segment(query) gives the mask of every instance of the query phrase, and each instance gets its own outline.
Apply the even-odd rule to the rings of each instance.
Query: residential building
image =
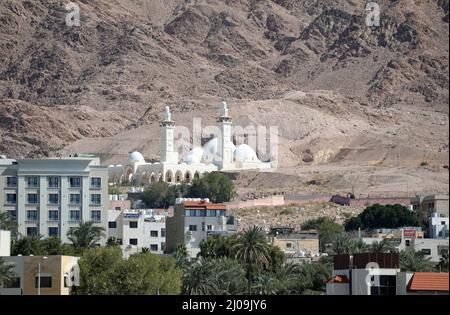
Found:
[[[352,256],[347,254],[334,256],[334,264],[332,278],[326,285],[326,295],[381,295],[438,294],[448,294],[449,290],[448,285],[448,273],[410,273],[400,272],[399,253],[388,253],[382,254],[365,253],[361,254],[356,254]]]
[[[411,203],[413,207],[413,210],[417,212],[425,221],[434,214],[432,213],[437,213],[438,217],[449,217],[449,195],[431,195],[429,196],[418,196],[411,199]]]
[[[1,257],[8,263],[14,265],[13,271],[18,276],[11,281],[6,282],[3,287],[0,287],[0,295],[37,295],[39,291],[39,277],[40,279],[40,295],[69,295],[75,288],[79,286],[80,279],[79,278],[78,257],[64,256],[50,256],[46,257],[38,256],[12,256],[8,257]]]
[[[124,256],[127,257],[142,250],[142,248],[148,248],[151,253],[158,254],[163,254],[166,247],[166,214],[157,214],[152,210],[109,210],[108,217],[108,237],[115,237],[121,246]]]
[[[67,233],[70,229],[76,227],[83,221],[93,221],[99,226],[107,228],[108,194],[108,168],[99,165],[99,159],[92,157],[70,157],[68,158],[27,159],[20,159],[10,164],[0,164],[0,212],[7,211],[11,218],[17,222],[19,235],[29,236],[34,235],[41,235],[45,237],[58,236],[64,242],[68,242]],[[102,238],[101,243],[107,240]]]
[[[448,252],[449,248],[449,240],[442,238],[424,238],[424,233],[420,227],[406,227],[408,228],[394,229],[381,229],[375,230],[370,236],[372,237],[362,237],[361,240],[368,245],[388,239],[397,251],[422,251],[430,261],[437,264],[439,263],[443,253]]]
[[[320,253],[318,233],[317,231],[296,231],[292,228],[272,228],[269,234],[269,239],[272,245],[277,246],[284,252],[287,261],[299,262],[320,257]]]
[[[0,230],[0,257],[5,256],[10,256],[11,235],[11,232],[9,231]]]
[[[439,216],[439,214],[437,213],[433,213],[431,217],[429,217],[429,227],[428,236],[431,238],[447,238],[448,240],[449,234],[449,217]]]
[[[208,199],[190,199],[178,198],[174,207],[174,216],[166,218],[167,252],[170,253],[174,251],[178,245],[182,244],[186,245],[187,250],[191,259],[195,259],[200,251],[200,243],[211,235],[222,235],[226,236],[236,232],[234,218],[233,216],[227,216],[226,205],[210,203]]]

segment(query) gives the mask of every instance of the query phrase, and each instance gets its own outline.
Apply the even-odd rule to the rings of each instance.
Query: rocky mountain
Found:
[[[157,121],[164,104],[172,104],[177,115],[187,120],[196,115],[213,115],[220,100],[227,99],[240,122],[279,124],[282,130],[280,154],[284,165],[353,161],[357,163],[376,165],[392,164],[392,146],[402,142],[412,166],[425,159],[439,165],[448,163],[448,135],[449,33],[448,0],[376,0],[380,7],[380,26],[366,26],[366,1],[333,0],[78,0],[82,20],[79,27],[66,25],[66,0],[3,0],[0,4],[0,152],[13,156],[36,156],[77,151],[86,151],[103,154],[108,162],[119,161],[129,150],[140,149],[150,158],[157,154]],[[147,137],[139,137],[143,130]]]

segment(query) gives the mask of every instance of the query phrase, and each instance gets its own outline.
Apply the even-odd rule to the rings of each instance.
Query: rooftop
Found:
[[[408,285],[408,291],[449,291],[449,273],[444,273],[422,272],[415,272]]]

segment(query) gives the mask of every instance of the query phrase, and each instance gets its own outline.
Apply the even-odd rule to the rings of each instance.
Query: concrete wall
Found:
[[[244,201],[240,201],[225,203],[226,204],[226,208],[227,210],[238,209],[251,208],[263,206],[281,206],[285,205],[285,200],[283,195],[276,195],[278,196],[273,196],[265,198],[256,199]]]

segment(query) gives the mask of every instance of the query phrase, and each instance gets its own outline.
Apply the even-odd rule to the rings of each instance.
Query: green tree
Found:
[[[9,281],[10,281],[16,277],[17,277],[16,273],[12,270],[14,270],[14,264],[8,263],[6,263],[0,256],[0,287],[2,287]]]
[[[73,245],[76,250],[84,250],[96,246],[96,243],[99,242],[102,237],[106,237],[104,232],[105,230],[103,227],[95,226],[95,223],[92,221],[86,221],[88,222],[83,222],[79,224],[79,226],[68,231],[67,235],[68,239],[72,242]]]
[[[179,244],[172,255],[175,260],[176,266],[179,268],[184,269],[188,267],[189,265],[189,261],[187,249],[185,245],[183,244]]]
[[[326,249],[326,245],[333,242],[338,235],[344,232],[343,227],[335,222],[329,218],[325,217],[321,217],[319,218],[310,220],[306,222],[301,226],[302,230],[317,230],[319,234],[319,242],[322,253]]]
[[[58,237],[50,237],[45,239],[41,240],[43,248],[44,248],[45,255],[69,255],[67,256],[75,255],[76,253],[73,248],[73,247],[68,244],[63,244],[60,238]]]
[[[0,212],[0,230],[4,230],[13,232],[17,230],[17,224],[15,221],[11,220],[9,213],[5,211],[6,212]]]
[[[365,209],[362,213],[355,217],[347,219],[344,225],[347,231],[357,230],[359,228],[365,229],[388,228],[397,228],[407,226],[415,226],[419,225],[419,221],[415,213],[411,212],[407,207],[398,204],[394,205],[383,205],[375,204]]]
[[[429,257],[427,258],[425,254],[419,251],[418,252],[407,250],[409,251],[400,251],[400,267],[402,271],[415,272],[428,272],[435,271],[435,265],[431,262]]]
[[[393,247],[392,243],[385,239],[381,240],[383,241],[376,242],[378,241],[373,242],[371,246],[370,247],[370,252],[373,253],[391,253],[396,251],[394,245]]]
[[[107,239],[106,245],[107,247],[120,246],[120,244],[118,240],[114,237],[112,236]]]
[[[81,281],[79,291],[81,294],[92,295],[102,295],[111,294],[111,276],[113,276],[112,269],[113,271],[116,265],[122,261],[122,253],[120,247],[105,247],[103,248],[92,248],[85,251],[80,258],[79,263]]]
[[[269,258],[268,245],[266,236],[261,227],[254,226],[247,229],[241,234],[237,240],[236,244],[234,245],[234,249],[236,252],[236,258],[246,265],[247,272],[248,290],[248,294],[251,294],[252,276],[254,266],[259,267],[259,266],[263,267],[267,266],[269,262]]]
[[[18,240],[12,242],[11,251],[12,256],[16,256],[20,255],[27,256],[33,255],[38,256],[47,255],[46,249],[42,240],[42,236],[27,236],[21,238]]]
[[[199,256],[205,258],[234,258],[235,254],[233,248],[236,243],[237,238],[237,234],[235,234],[230,236],[226,236],[214,235],[204,240],[200,243],[200,251]]]
[[[245,289],[245,273],[243,268],[237,261],[227,258],[214,259],[208,258],[200,258],[185,271],[183,278],[183,293],[189,295],[230,295],[241,294]]]
[[[117,186],[110,186],[109,185],[108,190],[109,195],[117,195],[121,194],[120,188]]]
[[[223,174],[218,172],[213,172],[211,173],[205,173],[202,178],[193,180],[191,187],[190,185],[188,196],[194,198],[209,198],[212,202],[217,203],[228,202],[234,197],[235,193],[235,189],[233,181],[230,178]]]
[[[142,195],[142,199],[146,205],[150,208],[167,208],[174,204],[177,197],[182,196],[179,186],[171,186],[164,182],[158,182],[154,183],[147,188]]]

